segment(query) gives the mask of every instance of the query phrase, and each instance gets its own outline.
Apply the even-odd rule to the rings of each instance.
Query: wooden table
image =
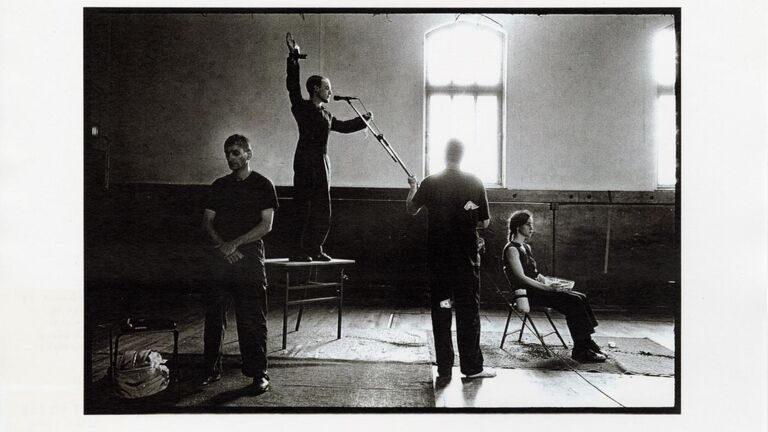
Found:
[[[332,301],[338,301],[338,312],[337,339],[341,338],[342,317],[343,309],[343,289],[345,276],[344,271],[345,266],[354,265],[356,261],[345,259],[334,259],[330,261],[292,262],[285,258],[265,259],[267,269],[274,269],[283,273],[284,278],[273,284],[284,290],[283,317],[282,349],[286,349],[287,343],[287,330],[288,306],[299,305],[299,312],[295,327],[295,331],[299,330],[304,304]],[[332,267],[338,270],[338,279],[330,282],[321,282],[316,279],[319,267]],[[307,298],[308,290],[319,288],[336,288],[334,296],[328,296]],[[290,291],[303,290],[303,298],[298,300],[290,300]]]

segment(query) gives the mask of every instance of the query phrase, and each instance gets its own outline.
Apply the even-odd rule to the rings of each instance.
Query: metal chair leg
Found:
[[[342,326],[343,304],[343,294],[345,274],[344,273],[344,268],[342,267],[340,271],[340,279],[339,281],[340,285],[337,291],[339,297],[338,302],[338,310],[337,333],[337,339],[341,339],[342,335]]]
[[[541,344],[544,348],[548,355],[551,356],[552,354],[549,348],[546,344],[544,340],[544,336],[543,338],[535,325],[534,320],[531,318],[529,321],[535,334],[535,335],[539,340]]]
[[[547,310],[545,308],[544,313],[550,324],[555,333],[561,342],[562,346],[567,349],[568,347],[551,318],[551,317]]]
[[[504,344],[508,333],[507,333],[509,325],[513,311],[513,310],[510,306],[505,326],[500,346],[500,349],[503,349]]]
[[[519,335],[518,342],[521,342],[522,340],[523,334],[525,327],[526,322],[529,318],[528,314],[526,312],[524,315],[523,321]]]

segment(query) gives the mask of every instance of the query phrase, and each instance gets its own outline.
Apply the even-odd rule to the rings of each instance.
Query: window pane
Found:
[[[458,85],[493,85],[501,83],[502,55],[503,45],[502,34],[479,26],[466,23],[461,23],[432,32],[428,35],[426,44],[427,79],[429,84],[434,86],[451,84]]]
[[[426,41],[426,56],[427,80],[430,85],[448,85],[451,81],[452,64],[454,60],[451,50],[452,45],[451,40],[452,36],[451,32],[445,31],[435,31],[429,35]]]
[[[477,100],[475,117],[476,135],[472,146],[467,145],[465,156],[464,169],[476,175],[485,183],[498,183],[500,149],[499,142],[498,127],[499,123],[498,100],[497,96],[479,96]]]
[[[655,139],[657,144],[658,176],[658,184],[661,186],[674,186],[676,182],[675,174],[676,162],[676,103],[674,95],[661,95],[657,101],[655,127]]]
[[[471,95],[460,95],[452,97],[445,95],[432,95],[428,104],[429,115],[427,139],[428,157],[427,174],[433,174],[445,168],[445,147],[448,140],[456,137],[465,144],[465,153],[461,169],[476,175],[485,183],[496,183],[499,179],[499,136],[498,132],[499,112],[498,98],[494,96],[483,96],[476,98]]]
[[[675,84],[676,70],[676,47],[675,34],[673,29],[669,28],[657,32],[654,38],[653,45],[653,66],[654,76],[658,85],[663,86],[671,86]]]
[[[444,168],[444,161],[445,145],[450,135],[449,127],[450,121],[450,111],[451,105],[450,96],[446,95],[434,95],[429,98],[428,105],[428,111],[429,115],[428,119],[427,142],[427,175],[440,171]]]
[[[455,58],[452,67],[453,72],[452,76],[454,85],[471,85],[475,83],[476,69],[484,67],[484,65],[473,63],[477,60],[473,54],[474,49],[478,49],[478,34],[465,24],[459,24],[451,29],[454,49],[453,54]]]
[[[444,95],[435,95],[430,98],[429,113],[428,139],[427,143],[429,151],[427,173],[432,174],[445,168],[445,148],[448,140],[454,138],[461,140],[467,148],[474,144],[475,130],[474,118],[475,116],[474,97],[469,95],[452,96]]]

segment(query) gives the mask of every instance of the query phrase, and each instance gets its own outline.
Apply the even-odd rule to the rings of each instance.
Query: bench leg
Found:
[[[338,291],[338,312],[337,335],[337,339],[341,339],[342,335],[342,327],[343,305],[343,288],[344,280],[345,276],[343,266],[340,272],[340,278],[339,282],[340,284]]]
[[[283,318],[282,348],[285,351],[287,344],[287,329],[288,307],[289,295],[290,275],[288,271],[286,271],[284,285],[285,290],[284,293]]]

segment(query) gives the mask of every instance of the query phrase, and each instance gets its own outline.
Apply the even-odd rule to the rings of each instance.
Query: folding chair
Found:
[[[532,316],[528,313],[523,313],[522,320],[522,324],[519,330],[508,332],[510,321],[513,313],[519,318],[521,317],[520,313],[515,309],[514,300],[510,300],[514,297],[514,292],[510,290],[503,290],[499,289],[498,285],[494,284],[499,295],[504,299],[509,311],[506,321],[505,326],[500,345],[502,349],[508,335],[519,333],[518,342],[521,342],[524,331],[526,327],[526,323],[529,322],[532,330],[537,338],[544,348],[548,355],[552,355],[545,341],[545,337],[555,334],[559,339],[563,347],[567,349],[568,347],[550,316],[552,308],[546,307],[532,307],[529,309],[543,312],[550,324],[553,331],[542,335],[538,330],[533,320]],[[507,287],[511,286],[510,282],[507,278]],[[506,280],[506,271],[504,273]],[[503,263],[501,265],[503,269]]]
[[[519,333],[518,342],[521,342],[524,331],[526,327],[526,322],[531,323],[531,328],[535,335],[546,351],[547,353],[551,355],[549,348],[545,342],[545,338],[553,334],[557,335],[563,347],[567,349],[568,347],[558,330],[550,315],[552,308],[546,307],[535,307],[531,308],[532,313],[534,310],[543,312],[552,327],[552,331],[542,335],[538,330],[530,313],[523,313],[521,329],[508,332],[510,321],[513,313],[520,319],[520,313],[514,308],[514,304],[508,301],[507,302],[509,310],[500,346],[501,349],[503,347],[507,336],[512,334]],[[508,298],[504,295],[505,300]]]

